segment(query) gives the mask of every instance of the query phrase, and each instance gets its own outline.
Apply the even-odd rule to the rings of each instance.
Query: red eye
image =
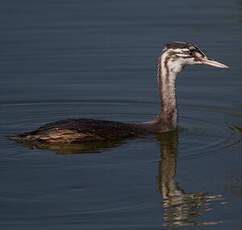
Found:
[[[193,56],[195,52],[194,50],[190,50],[189,53],[192,57]]]

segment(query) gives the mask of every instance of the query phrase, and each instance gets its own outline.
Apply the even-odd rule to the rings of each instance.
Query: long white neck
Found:
[[[169,56],[165,53],[158,59],[157,68],[157,78],[158,86],[160,97],[160,111],[159,116],[149,123],[159,132],[163,132],[176,129],[177,125],[177,119],[176,96],[176,75],[182,70],[182,66],[177,63],[172,62]]]
[[[159,119],[163,128],[170,130],[171,129],[175,129],[177,125],[177,118],[176,97],[176,79],[177,71],[175,71],[171,68],[170,67],[169,59],[166,55],[162,55],[160,59],[158,60],[157,77],[158,85],[160,97],[160,110]]]

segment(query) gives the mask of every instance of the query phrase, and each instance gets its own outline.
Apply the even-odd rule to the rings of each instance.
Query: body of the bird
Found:
[[[19,142],[38,147],[43,146],[49,146],[64,143],[70,144],[75,143],[105,143],[119,141],[124,139],[143,136],[149,134],[161,133],[176,129],[177,125],[177,116],[175,83],[177,74],[182,71],[185,65],[198,64],[204,64],[221,68],[229,68],[223,64],[208,58],[199,48],[191,43],[181,42],[174,42],[166,45],[162,51],[158,59],[157,72],[157,76],[160,99],[160,111],[157,117],[149,122],[139,123],[126,123],[111,121],[88,119],[69,119],[47,124],[35,130],[12,136],[11,138]]]

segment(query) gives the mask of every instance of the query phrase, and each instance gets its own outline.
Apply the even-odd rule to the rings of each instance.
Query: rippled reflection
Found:
[[[222,195],[210,195],[205,192],[187,192],[176,182],[176,167],[178,147],[178,132],[169,132],[156,137],[156,139],[160,145],[160,160],[159,162],[157,182],[158,190],[162,198],[162,203],[161,205],[164,211],[163,220],[164,226],[173,227],[192,225],[212,225],[221,223],[221,221],[214,220],[204,221],[200,219],[208,213],[214,211],[210,204],[215,201],[223,201]],[[104,142],[72,144],[48,144],[30,145],[26,146],[32,148],[48,149],[60,154],[98,153],[108,149],[113,148],[125,143],[125,140],[119,140],[110,142]]]
[[[180,187],[176,181],[176,169],[177,149],[178,141],[176,132],[171,133],[167,134],[157,137],[160,142],[160,152],[159,173],[157,182],[159,191],[163,199],[162,205],[164,209],[164,225],[171,227],[189,225],[208,225],[217,224],[221,221],[199,221],[199,217],[212,210],[210,206],[211,201],[219,200],[223,200],[223,197],[220,195],[211,196],[204,192],[198,192],[190,193],[186,192]]]

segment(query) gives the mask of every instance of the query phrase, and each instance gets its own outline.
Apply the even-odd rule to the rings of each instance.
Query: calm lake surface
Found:
[[[242,229],[242,133],[237,130],[235,126],[242,126],[242,0],[201,1],[187,0],[183,1],[139,0],[126,1],[110,0],[84,0],[22,1],[13,0],[0,2],[0,93],[0,225],[1,229],[116,229],[166,229],[172,227],[187,229]],[[156,59],[164,43],[175,40],[196,42],[209,56],[231,66],[229,70],[219,69],[203,66],[190,66],[178,77],[177,86],[180,132],[170,133],[159,139],[153,137],[130,140],[116,147],[82,154],[58,153],[48,150],[30,149],[9,140],[4,136],[37,128],[45,123],[61,119],[82,117],[123,121],[147,121],[159,112],[159,101],[156,83]]]

